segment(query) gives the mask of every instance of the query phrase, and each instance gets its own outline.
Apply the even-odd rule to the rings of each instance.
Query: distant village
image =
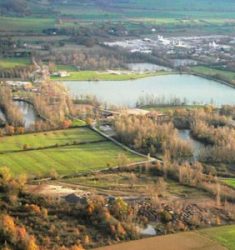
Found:
[[[194,66],[200,64],[226,64],[235,60],[235,38],[233,37],[219,35],[207,36],[183,37],[164,37],[161,35],[153,35],[142,39],[124,40],[108,42],[105,42],[104,45],[110,47],[118,47],[124,49],[129,52],[134,54],[135,53],[146,54],[150,55],[157,51],[162,57],[167,57],[170,61],[174,67],[187,66]]]

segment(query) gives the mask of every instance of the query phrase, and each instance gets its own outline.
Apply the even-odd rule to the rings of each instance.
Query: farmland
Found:
[[[199,232],[202,233],[203,236],[209,237],[209,238],[218,242],[225,247],[230,250],[235,250],[235,227],[233,224],[232,226],[228,226],[212,228],[213,229],[206,229]]]
[[[42,32],[43,29],[56,26],[55,25],[55,19],[49,19],[51,18],[45,19],[44,19],[33,17],[24,17],[26,18],[18,17],[7,17],[1,16],[0,19],[0,31],[3,32],[5,31],[10,32],[8,31],[17,32]]]
[[[125,154],[130,161],[133,162],[142,160],[141,157],[137,157],[131,154],[126,152],[117,146],[98,135],[94,132],[86,128],[80,128],[63,131],[55,131],[44,133],[29,134],[9,137],[5,137],[1,139],[1,151],[0,158],[1,166],[8,166],[14,175],[26,174],[30,176],[47,176],[53,169],[61,175],[70,175],[75,173],[84,172],[105,168],[108,166],[114,166],[118,165],[118,158],[120,154]],[[28,150],[22,150],[23,145],[27,145]]]
[[[0,250],[83,250],[87,249],[112,250],[235,250],[235,90],[230,87],[235,87],[235,0],[229,0],[26,0],[0,0],[0,222]]]
[[[228,178],[226,179],[222,179],[223,182],[232,187],[235,188],[235,179],[233,178]]]
[[[201,18],[209,17],[214,18],[230,18],[234,16],[232,12],[235,7],[231,1],[226,1],[222,4],[217,2],[217,6],[211,6],[211,2],[207,0],[202,2],[202,0],[195,2],[183,0],[178,1],[174,2],[170,1],[156,1],[152,0],[142,1],[135,1],[131,0],[131,1],[120,2],[116,1],[112,2],[107,2],[106,5],[99,2],[95,3],[88,0],[86,4],[82,3],[76,3],[80,10],[86,10],[85,13],[81,11],[76,12],[72,4],[64,5],[60,5],[56,6],[56,10],[68,16],[73,17],[77,16],[82,19],[84,18],[89,19],[112,19],[124,17],[145,17],[172,18],[170,17],[179,18],[186,18],[190,17]],[[220,10],[223,9],[223,12]]]
[[[224,77],[224,79],[231,82],[235,81],[235,73],[231,71],[222,70],[208,67],[202,66],[196,66],[198,67],[193,67],[191,68],[192,72],[215,78],[221,78],[221,81]]]
[[[17,67],[25,66],[29,64],[30,63],[29,59],[25,58],[10,58],[6,59],[0,59],[0,68],[9,69]]]
[[[167,250],[171,250],[176,249],[173,246],[177,245],[177,248],[183,250],[199,250],[203,249],[212,250],[224,250],[226,249],[231,250],[235,250],[235,243],[234,239],[235,231],[235,226],[233,225],[231,226],[225,226],[219,227],[198,231],[199,232],[182,233],[165,236],[156,237],[148,239],[144,239],[139,241],[135,241],[107,247],[96,249],[99,250],[107,250],[130,249],[134,249],[138,250],[141,249],[155,250],[157,245],[161,249]]]
[[[1,138],[0,151],[2,153],[12,151],[21,151],[26,143],[28,148],[33,148],[35,149],[40,147],[41,148],[57,144],[58,146],[75,141],[80,143],[83,142],[91,142],[103,140],[105,139],[103,138],[91,130],[87,128],[74,128],[76,129],[61,130],[57,130],[48,132],[40,133],[27,134],[23,135],[10,136]]]
[[[79,1],[80,2],[68,1],[65,5],[59,2],[55,4],[51,4],[47,1],[42,1],[36,4],[32,1],[28,6],[31,10],[31,14],[25,17],[2,16],[0,19],[1,26],[0,30],[5,31],[42,32],[43,29],[49,28],[80,27],[78,26],[90,24],[94,26],[93,22],[100,23],[108,21],[119,23],[120,21],[128,26],[132,23],[139,23],[148,25],[172,25],[175,27],[188,25],[201,26],[216,25],[232,24],[231,18],[233,20],[235,6],[232,2],[227,0],[221,6],[219,2],[216,7],[212,6],[210,1],[199,1],[195,2],[182,0],[177,2],[167,1],[154,1],[152,0],[144,1],[107,2],[105,6],[101,1],[96,2],[90,0],[85,2]],[[57,23],[57,18],[61,18],[62,22]],[[39,17],[43,15],[43,19]]]

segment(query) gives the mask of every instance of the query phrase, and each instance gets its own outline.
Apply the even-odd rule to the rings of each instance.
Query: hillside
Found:
[[[11,15],[22,16],[26,15],[33,16],[44,15],[50,13],[50,15],[59,16],[81,17],[81,16],[85,15],[89,18],[100,16],[102,18],[112,17],[115,18],[121,17],[136,18],[144,17],[153,18],[159,17],[184,18],[233,18],[233,13],[235,10],[235,2],[231,0],[214,0],[216,1],[206,0],[193,1],[181,0],[174,1],[170,0],[149,0],[145,1],[137,0],[90,0],[86,1],[82,0],[69,0],[65,1],[57,0],[17,0],[15,1],[11,0],[7,1],[0,0],[1,9],[1,13],[5,15]],[[81,13],[85,11],[87,13]]]

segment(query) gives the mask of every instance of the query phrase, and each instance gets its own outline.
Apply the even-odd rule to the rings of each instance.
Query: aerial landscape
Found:
[[[0,250],[227,250],[235,250],[235,1],[230,0],[12,0],[0,0]]]

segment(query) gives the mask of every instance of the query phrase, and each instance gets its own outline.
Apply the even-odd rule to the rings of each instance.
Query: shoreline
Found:
[[[201,74],[197,73],[181,73],[187,75],[191,75],[195,76],[209,80],[214,81],[227,86],[232,88],[235,89],[235,85],[233,85],[228,82],[214,78],[214,77]]]
[[[105,79],[88,79],[90,78],[84,79],[70,79],[66,77],[62,78],[49,78],[53,81],[64,82],[62,81],[80,82],[84,82],[84,81],[88,82],[92,82],[109,81],[117,82],[120,81],[124,82],[127,81],[133,81],[137,80],[142,79],[153,77],[168,75],[173,75],[178,73],[176,72],[171,72],[159,71],[161,72],[157,72],[143,73],[130,73],[129,75],[134,75],[134,74],[138,77],[130,77],[128,78],[128,74],[116,75],[115,75],[108,73],[104,73],[108,77]],[[123,76],[123,77],[127,76],[127,78],[125,79],[112,79],[116,77],[115,76],[118,78],[119,76]],[[107,78],[111,75],[110,79]],[[97,74],[99,74],[98,72]]]
[[[215,77],[207,76],[202,74],[191,72],[156,72],[148,75],[144,75],[136,78],[122,79],[87,79],[83,80],[79,79],[69,79],[63,78],[65,79],[59,79],[61,78],[55,79],[51,78],[52,81],[57,81],[61,82],[65,81],[78,82],[102,82],[102,81],[106,82],[110,81],[115,82],[135,81],[136,80],[149,78],[154,77],[166,76],[171,75],[183,75],[194,76],[209,80],[214,81],[221,84],[225,85],[234,89],[235,89],[235,85],[233,85],[228,82],[214,78]]]

